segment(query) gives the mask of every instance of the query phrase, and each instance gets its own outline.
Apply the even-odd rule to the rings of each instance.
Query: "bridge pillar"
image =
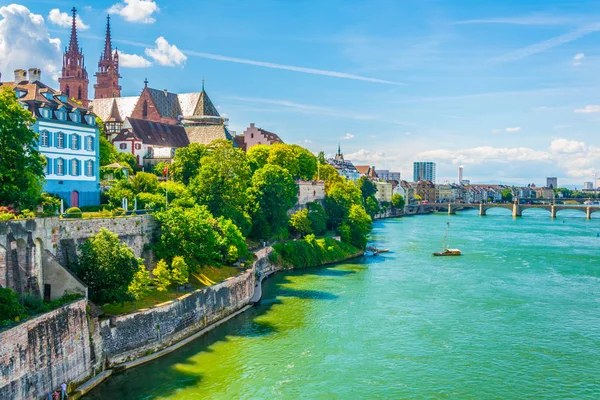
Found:
[[[485,216],[486,214],[486,209],[485,209],[483,204],[480,204],[479,207],[479,215],[481,216]]]
[[[514,203],[513,206],[513,212],[512,216],[515,217],[521,217],[522,215],[522,211],[520,206],[518,203]]]
[[[586,219],[591,219],[591,213],[592,215],[591,207],[589,206],[587,207],[586,208]]]
[[[554,205],[552,205],[551,208],[551,218],[556,218],[556,210]]]
[[[448,205],[448,215],[456,214],[456,209],[452,207],[452,205],[450,202]]]

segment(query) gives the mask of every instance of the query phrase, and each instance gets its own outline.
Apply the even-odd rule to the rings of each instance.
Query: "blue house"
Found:
[[[31,68],[29,72],[29,81],[25,70],[16,70],[14,82],[1,82],[0,86],[12,87],[23,107],[32,112],[37,121],[31,127],[39,136],[39,151],[47,160],[45,191],[60,196],[68,207],[76,207],[100,204],[99,161],[99,129],[96,123],[96,116],[87,109],[69,99],[67,95],[55,90],[40,82],[40,69]]]

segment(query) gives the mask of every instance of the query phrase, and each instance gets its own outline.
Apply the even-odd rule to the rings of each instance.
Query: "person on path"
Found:
[[[59,399],[59,395],[57,390],[55,390],[52,395],[52,399],[54,400],[58,400]]]
[[[65,400],[63,399],[68,398],[67,389],[67,385],[64,381],[61,385],[61,400]]]

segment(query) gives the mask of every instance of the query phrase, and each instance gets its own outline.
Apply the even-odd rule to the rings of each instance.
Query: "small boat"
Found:
[[[436,252],[432,253],[434,257],[435,256],[459,256],[463,253],[458,249],[450,249],[446,247],[446,241],[450,225],[450,222],[447,222],[447,228],[445,233],[441,252]]]
[[[461,251],[458,249],[448,249],[448,248],[441,252],[437,252],[431,253],[435,256],[459,256],[461,255]]]
[[[377,254],[373,251],[369,250],[365,250],[363,254],[366,257],[371,257],[376,255]]]

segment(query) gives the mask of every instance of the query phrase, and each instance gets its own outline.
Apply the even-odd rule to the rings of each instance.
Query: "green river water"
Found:
[[[583,213],[562,211],[554,221],[545,210],[527,210],[522,218],[513,219],[506,210],[488,210],[488,216],[479,217],[475,211],[466,211],[453,216],[438,214],[375,222],[372,243],[391,252],[377,257],[359,259],[335,266],[274,275],[263,283],[265,291],[261,305],[239,316],[192,343],[158,360],[115,376],[91,392],[85,399],[322,399],[399,398],[431,399],[446,398],[473,399],[600,399],[600,236],[600,219],[586,221]],[[449,245],[463,250],[462,257],[431,257],[431,251],[439,251],[447,220],[451,222]]]

